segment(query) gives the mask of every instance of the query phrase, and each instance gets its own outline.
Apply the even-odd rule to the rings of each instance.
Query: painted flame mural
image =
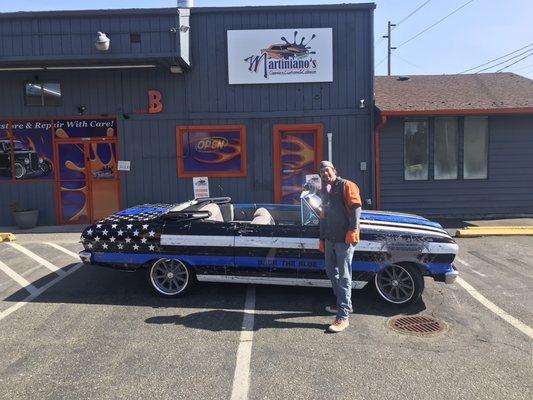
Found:
[[[89,185],[95,193],[100,182],[117,179],[116,144],[111,142],[89,142],[86,149],[83,143],[62,143],[58,144],[59,174],[59,187],[61,211],[64,223],[85,223],[90,222],[89,197]],[[59,121],[54,134],[58,139],[103,137],[110,138],[116,137],[115,120],[68,120]],[[117,193],[98,190],[99,195],[105,197],[110,196],[110,201],[115,201],[114,197]],[[106,198],[98,200],[106,201]],[[65,123],[69,121],[69,126]]]
[[[281,147],[282,191],[282,202],[286,204],[298,204],[300,201],[299,197],[307,174],[311,174],[316,173],[315,168],[315,136],[313,132],[305,133],[298,133],[293,132],[289,133],[282,133],[280,147]]]

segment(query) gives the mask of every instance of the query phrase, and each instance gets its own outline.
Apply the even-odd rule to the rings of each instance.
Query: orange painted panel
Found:
[[[97,180],[92,180],[91,185],[92,207],[93,220],[98,220],[104,218],[113,213],[119,211],[120,207],[119,202],[119,180],[109,180],[99,179]]]

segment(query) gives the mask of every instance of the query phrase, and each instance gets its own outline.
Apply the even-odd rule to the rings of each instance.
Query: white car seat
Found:
[[[253,221],[252,219],[251,224],[272,225],[276,224],[275,223],[273,218],[269,211],[265,208],[261,207],[262,208],[259,208],[255,211]]]
[[[212,215],[208,218],[205,219],[207,220],[220,222],[224,222],[224,221],[220,208],[217,204],[213,203],[210,203],[203,206],[198,210],[201,211],[210,211]]]

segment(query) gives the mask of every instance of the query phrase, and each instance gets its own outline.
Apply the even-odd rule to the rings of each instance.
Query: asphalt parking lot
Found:
[[[202,399],[398,399],[531,399],[533,394],[533,338],[529,333],[533,324],[533,237],[503,237],[459,239],[460,254],[457,266],[466,285],[446,285],[427,280],[422,301],[406,309],[399,309],[377,302],[370,287],[353,293],[355,309],[349,330],[337,335],[325,334],[323,329],[333,320],[322,308],[333,300],[329,289],[219,284],[203,284],[186,297],[168,300],[154,296],[146,284],[143,272],[128,273],[78,264],[75,254],[80,248],[77,233],[20,235],[14,245],[0,242],[0,399],[79,399],[161,398]],[[387,328],[388,318],[402,313],[430,315],[447,323],[449,330],[434,337],[424,338],[399,334]]]

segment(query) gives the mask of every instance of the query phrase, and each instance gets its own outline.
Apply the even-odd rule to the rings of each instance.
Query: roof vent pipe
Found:
[[[177,7],[180,8],[193,8],[194,6],[194,1],[192,0],[177,0]]]

